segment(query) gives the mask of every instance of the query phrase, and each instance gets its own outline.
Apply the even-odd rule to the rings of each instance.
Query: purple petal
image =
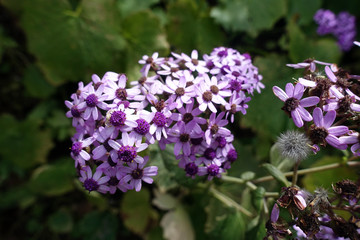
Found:
[[[291,115],[296,126],[300,128],[300,127],[304,126],[302,125],[304,124],[299,112],[298,111],[296,108],[295,110],[291,111]]]
[[[347,126],[333,126],[335,127],[330,127],[328,130],[329,134],[335,135],[336,136],[340,136],[345,134],[348,133],[349,130]]]
[[[142,183],[140,179],[134,180],[135,184],[134,182],[135,187],[135,191],[139,192],[141,190],[142,184]]]
[[[327,129],[332,125],[336,117],[336,111],[332,110],[326,113],[328,114],[325,115],[323,119],[324,119],[324,123],[323,127],[325,127]]]
[[[294,87],[292,83],[287,83],[285,87],[285,90],[286,94],[290,97],[294,97]]]
[[[330,145],[341,150],[345,150],[347,147],[347,145],[343,144],[341,144],[339,139],[333,135],[329,134],[325,139]]]
[[[314,109],[313,114],[313,118],[314,122],[317,127],[322,127],[323,125],[323,116],[321,108],[318,107]]]
[[[295,85],[294,94],[293,92],[293,97],[297,99],[301,99],[302,95],[303,97],[304,90],[304,86],[302,84],[298,83]]]
[[[282,101],[285,102],[289,97],[282,89],[276,86],[275,85],[272,89],[274,94]]]
[[[329,67],[330,66],[325,66],[325,71],[329,79],[333,82],[337,82],[337,79],[335,75],[331,70]]]
[[[359,104],[351,103],[350,107],[353,111],[360,112],[360,105]]]
[[[357,141],[359,141],[357,136],[344,136],[339,138],[341,144],[354,144],[359,142]]]
[[[308,97],[301,100],[300,101],[300,105],[303,107],[308,107],[316,105],[320,101],[319,97],[313,96],[312,97]]]
[[[299,78],[298,80],[300,84],[301,83],[303,86],[310,87],[316,87],[316,83],[313,81],[308,80],[303,78]]]
[[[304,121],[311,121],[313,119],[311,115],[306,109],[301,106],[300,105],[297,109],[299,112],[301,116]]]

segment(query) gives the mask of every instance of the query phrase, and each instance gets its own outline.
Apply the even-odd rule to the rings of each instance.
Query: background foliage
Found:
[[[70,120],[65,117],[66,108],[64,102],[77,88],[77,81],[89,82],[93,73],[101,76],[107,71],[127,73],[129,80],[138,80],[140,66],[136,63],[145,54],[149,55],[156,51],[167,57],[172,51],[190,54],[193,48],[204,54],[219,46],[235,48],[242,53],[248,52],[262,75],[266,87],[262,93],[255,95],[249,105],[248,115],[237,118],[231,128],[236,138],[235,145],[240,156],[229,172],[230,177],[260,177],[266,174],[266,168],[259,167],[263,163],[269,163],[270,149],[279,133],[286,129],[293,128],[293,124],[281,110],[281,104],[271,91],[273,84],[282,87],[301,72],[287,68],[284,64],[298,62],[310,57],[323,61],[334,62],[355,74],[360,74],[360,48],[342,54],[332,36],[318,36],[312,17],[319,8],[329,9],[334,12],[347,11],[356,16],[360,16],[360,2],[356,0],[341,1],[303,0],[130,0],[106,0],[96,1],[74,0],[0,0],[0,176],[0,233],[2,239],[205,239],[261,239],[265,233],[264,225],[268,215],[264,214],[261,192],[251,192],[245,187],[216,180],[209,184],[202,179],[193,180],[178,169],[171,148],[161,152],[156,145],[150,147],[150,158],[160,169],[154,185],[144,187],[141,192],[131,192],[110,196],[85,192],[77,180],[73,160],[69,157],[70,138],[73,133]],[[301,179],[301,184],[311,190],[317,184],[329,189],[331,183],[343,178],[356,178],[356,170],[343,169],[329,171],[321,175],[310,175]],[[227,207],[208,192],[211,184],[259,216],[251,220],[233,208]],[[329,150],[303,162],[303,167],[341,161],[341,153]],[[278,191],[280,186],[272,182],[263,185],[269,190]],[[282,171],[290,170],[285,166],[277,167]]]

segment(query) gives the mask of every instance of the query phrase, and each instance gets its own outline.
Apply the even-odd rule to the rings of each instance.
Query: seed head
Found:
[[[283,132],[279,138],[278,137],[277,143],[279,147],[281,155],[284,157],[291,159],[295,161],[299,161],[303,160],[307,157],[310,152],[311,148],[309,147],[310,142],[306,135],[300,132],[291,130],[284,133]]]

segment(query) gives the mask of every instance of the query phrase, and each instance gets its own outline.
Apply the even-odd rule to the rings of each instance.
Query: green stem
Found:
[[[215,188],[212,187],[211,186],[210,191],[214,196],[215,197],[226,205],[230,207],[234,207],[235,208],[245,215],[249,217],[254,217],[253,214],[243,207],[236,202],[232,199],[215,189]]]
[[[349,158],[349,161],[345,163],[335,163],[322,166],[305,169],[304,169],[297,171],[297,176],[301,175],[323,171],[333,169],[344,166],[354,167],[355,166],[360,166],[360,162],[351,162]],[[273,180],[275,178],[272,176],[266,176],[254,180],[251,182],[255,183],[259,183]],[[292,171],[291,172],[287,172],[283,174],[287,177],[293,176],[292,175],[295,173]]]
[[[298,168],[300,164],[300,160],[297,160],[294,167],[292,182],[292,186],[295,186],[297,182],[298,176]]]

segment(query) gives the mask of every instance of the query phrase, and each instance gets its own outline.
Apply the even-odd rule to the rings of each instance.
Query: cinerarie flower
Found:
[[[109,187],[105,185],[109,180],[110,178],[109,176],[105,176],[101,177],[103,173],[101,172],[103,171],[96,171],[93,175],[91,168],[88,166],[84,166],[86,167],[81,168],[80,173],[81,177],[78,179],[82,182],[85,189],[90,192],[93,191],[97,191],[103,193],[107,193],[105,192],[109,191]]]

